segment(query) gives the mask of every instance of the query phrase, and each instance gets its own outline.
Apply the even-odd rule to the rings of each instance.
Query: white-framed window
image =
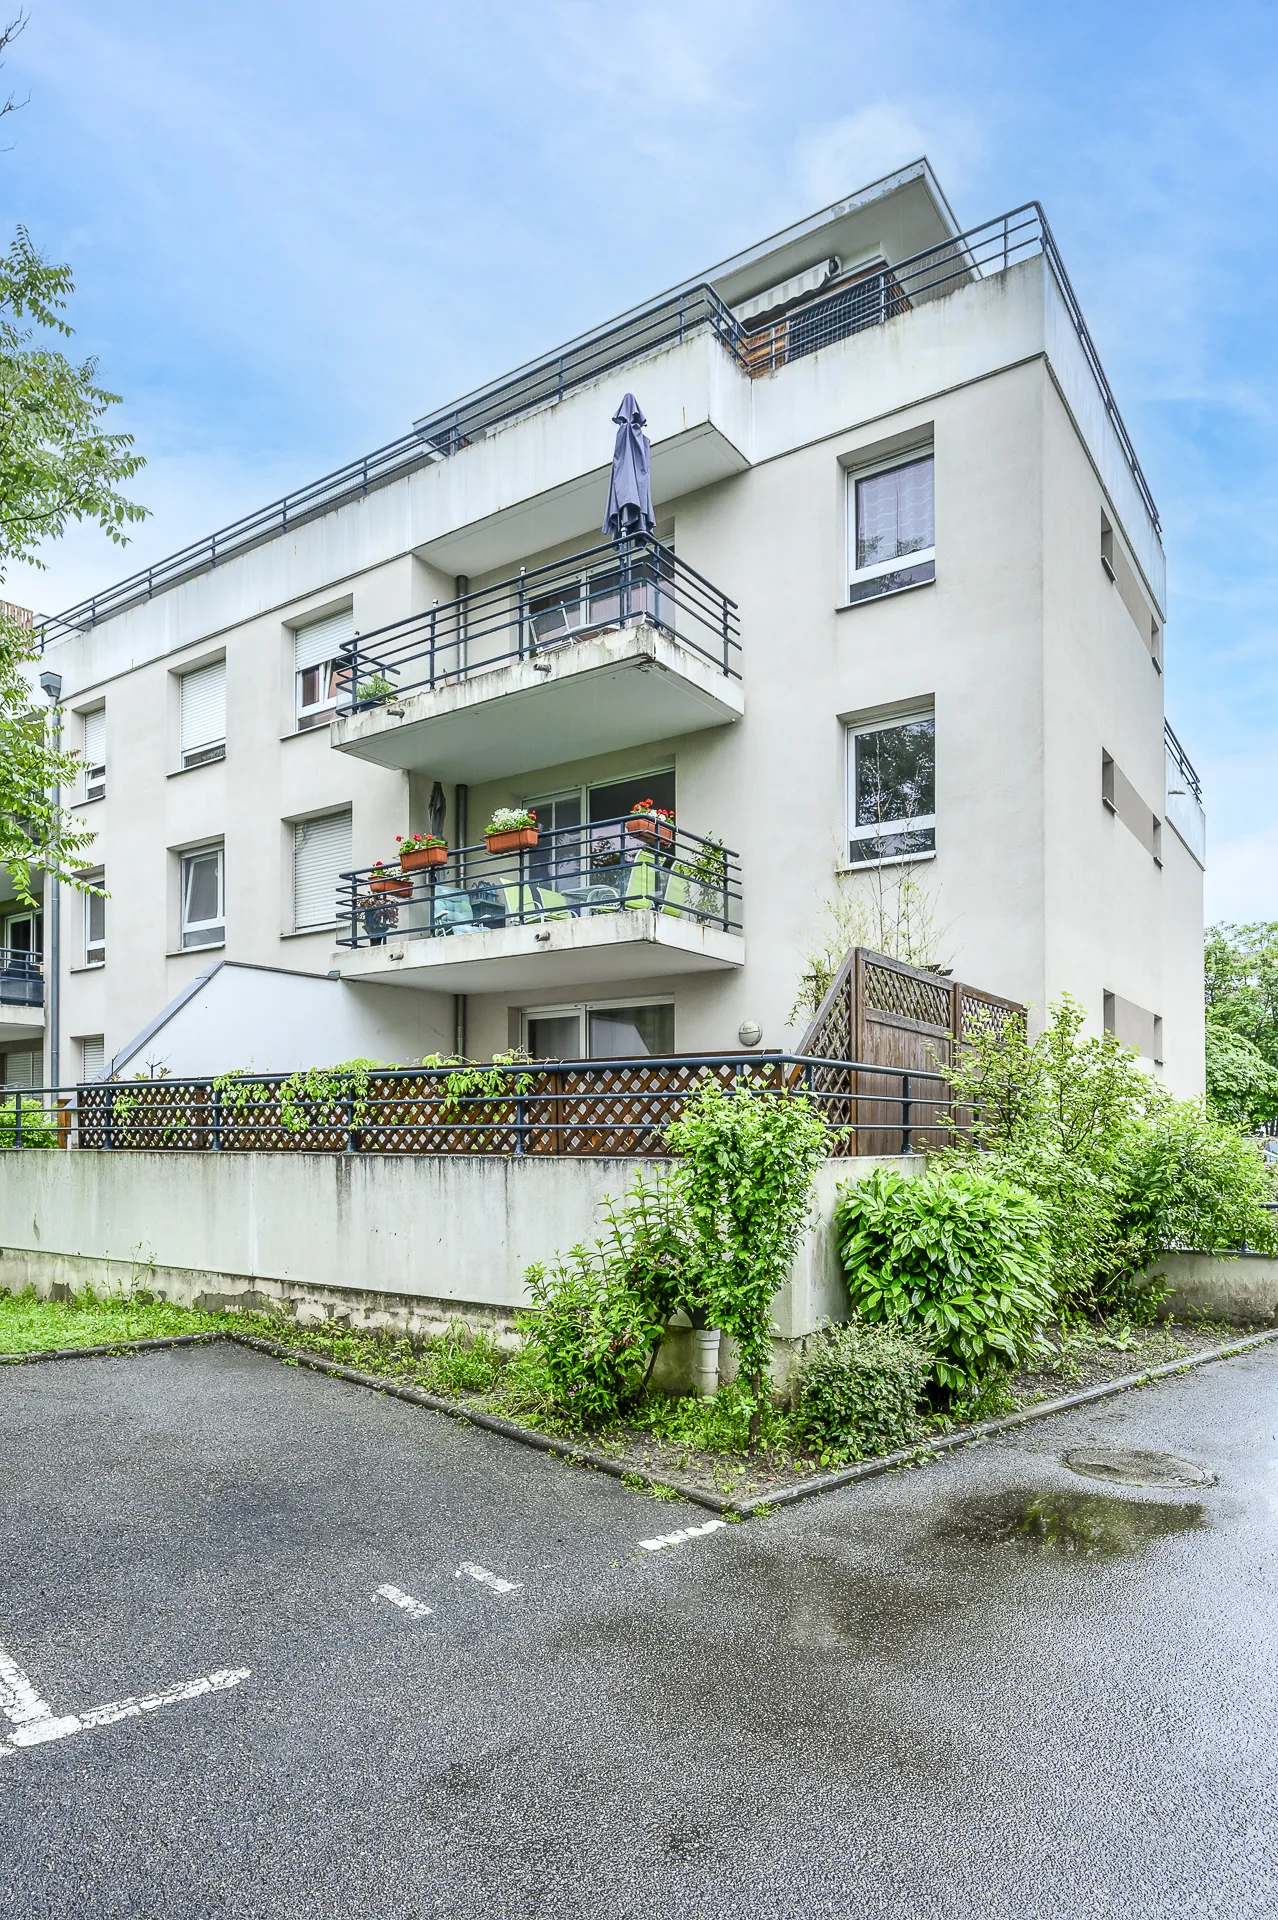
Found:
[[[180,945],[185,949],[221,944],[225,937],[224,872],[224,848],[219,845],[194,850],[180,857]]]
[[[100,1080],[105,1076],[106,1065],[104,1035],[80,1037],[76,1042],[80,1058],[81,1082]]]
[[[935,716],[931,709],[888,718],[847,724],[848,831],[849,861],[851,865],[867,865],[933,852],[936,844],[935,781]]]
[[[852,603],[935,580],[934,455],[930,450],[848,473],[848,602]]]
[[[335,714],[337,697],[348,676],[348,666],[341,652],[342,643],[355,637],[353,609],[346,609],[297,628],[294,633],[295,718],[298,732],[329,724]]]
[[[83,715],[82,755],[84,762],[84,799],[88,802],[104,798],[106,789],[106,713],[104,706]]]
[[[180,736],[181,766],[186,768],[223,758],[226,750],[226,681],[225,660],[220,660],[180,675]]]
[[[667,999],[624,1003],[598,1003],[530,1009],[523,1016],[525,1050],[535,1059],[554,1060],[595,1059],[628,1059],[672,1054],[674,1047],[674,1002]]]
[[[334,926],[338,915],[338,887],[341,875],[352,869],[352,816],[349,809],[294,824],[293,862],[294,930],[321,929]]]
[[[86,893],[83,897],[84,903],[84,961],[86,965],[102,964],[106,957],[105,920],[106,900],[102,891]],[[104,876],[99,872],[88,877],[95,888],[103,888]]]

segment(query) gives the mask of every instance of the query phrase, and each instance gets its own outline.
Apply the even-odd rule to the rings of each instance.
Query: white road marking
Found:
[[[522,1590],[522,1583],[513,1583],[503,1579],[489,1570],[475,1563],[465,1562],[458,1568],[455,1578],[467,1575],[496,1593],[506,1593]]]
[[[654,1553],[683,1543],[687,1540],[707,1535],[726,1527],[727,1522],[719,1519],[712,1519],[702,1525],[689,1527],[650,1539],[640,1541],[639,1545],[643,1550]]]
[[[376,1594],[407,1613],[413,1618],[418,1619],[432,1615],[433,1609],[404,1592],[390,1583],[379,1586],[376,1590]]]
[[[123,1699],[78,1714],[58,1717],[38,1693],[30,1679],[4,1649],[0,1647],[0,1712],[8,1719],[13,1730],[8,1741],[0,1741],[0,1755],[57,1740],[94,1727],[108,1725],[149,1712],[167,1704],[233,1688],[249,1677],[250,1669],[221,1670],[171,1687],[149,1697]]]

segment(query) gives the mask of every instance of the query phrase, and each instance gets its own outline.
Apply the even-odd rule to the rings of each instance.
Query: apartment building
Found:
[[[86,760],[76,808],[91,828],[103,897],[62,890],[60,1054],[44,1070],[61,1081],[163,1065],[176,1074],[523,1047],[548,1059],[794,1047],[790,1014],[805,953],[827,902],[905,869],[934,905],[940,964],[1039,1011],[1066,990],[1184,1093],[1202,1088],[1202,796],[1195,772],[1163,720],[1165,567],[1156,508],[1041,210],[1031,205],[963,234],[922,160],[416,424],[403,438],[47,622],[44,665],[58,675],[67,735]],[[618,401],[637,395],[650,437],[656,535],[608,543],[600,533]],[[432,831],[449,847],[419,872],[399,871],[397,837]],[[534,811],[536,831],[490,849],[483,831],[498,808]],[[7,1079],[33,1071],[31,1026],[2,1031]],[[15,907],[7,945],[40,939]]]

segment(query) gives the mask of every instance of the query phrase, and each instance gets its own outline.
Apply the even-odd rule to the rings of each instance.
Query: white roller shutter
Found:
[[[104,1038],[100,1036],[84,1037],[79,1043],[81,1054],[81,1074],[84,1081],[97,1080],[103,1077],[106,1063],[105,1059]]]
[[[350,811],[296,824],[294,830],[294,924],[297,929],[332,926],[337,918],[337,887],[340,874],[352,867],[352,825]]]
[[[41,1055],[38,1051],[10,1052],[4,1059],[4,1083],[7,1088],[29,1088],[38,1086],[42,1083]]]
[[[355,633],[353,609],[347,609],[313,622],[295,631],[295,670],[299,672],[327,661],[341,659],[341,643],[354,638]]]
[[[87,766],[93,768],[105,765],[106,755],[106,716],[104,707],[83,715],[83,757]]]
[[[218,661],[183,675],[180,684],[181,718],[181,747],[183,758],[213,746],[224,744],[226,733],[225,661]]]

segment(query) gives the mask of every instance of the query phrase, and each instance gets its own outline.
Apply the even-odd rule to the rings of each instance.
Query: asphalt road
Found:
[[[663,1916],[923,1918],[1278,1915],[1275,1821],[1278,1353],[1273,1346],[804,1505],[647,1553],[639,1541],[708,1519],[441,1417],[231,1346],[0,1370],[0,1633],[12,1720],[23,1674],[52,1717],[82,1721],[62,1738],[14,1748],[0,1755],[0,1914],[100,1920],[422,1919],[657,1920]],[[1205,1465],[1217,1483],[1195,1491],[1110,1486],[1072,1474],[1060,1455],[1083,1444],[1163,1449]],[[248,1676],[99,1725],[85,1711],[246,1669]]]

